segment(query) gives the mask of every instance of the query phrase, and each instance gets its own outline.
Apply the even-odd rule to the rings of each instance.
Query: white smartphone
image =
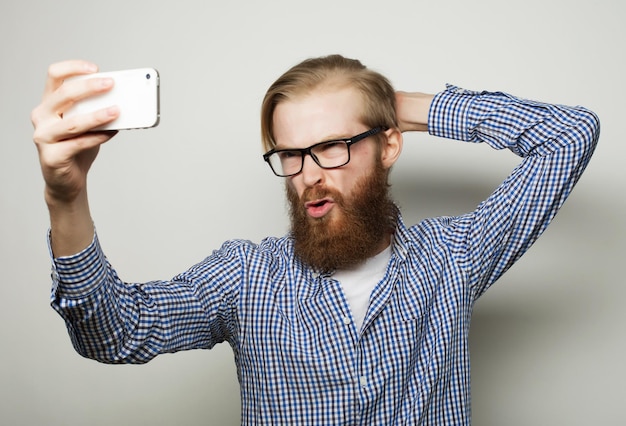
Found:
[[[75,104],[62,115],[69,118],[74,115],[88,113],[112,106],[118,106],[120,110],[120,116],[113,121],[92,130],[120,130],[150,128],[157,126],[160,120],[159,94],[160,90],[159,72],[153,68],[140,68],[125,70],[90,74],[74,77],[70,79],[87,79],[97,77],[109,77],[114,79],[114,86],[109,92],[81,100]]]

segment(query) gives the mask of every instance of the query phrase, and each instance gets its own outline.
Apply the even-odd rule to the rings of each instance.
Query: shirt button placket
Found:
[[[361,375],[359,381],[360,385],[362,388],[366,388],[367,386],[367,377],[365,375]]]

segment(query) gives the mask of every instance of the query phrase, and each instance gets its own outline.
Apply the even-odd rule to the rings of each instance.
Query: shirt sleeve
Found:
[[[235,271],[239,270],[240,263],[237,248],[223,250],[221,256],[213,256],[169,281],[154,281],[140,284],[123,282],[108,262],[96,235],[91,244],[81,252],[67,257],[53,258],[51,305],[65,321],[73,346],[80,355],[107,363],[145,363],[159,354],[197,348],[210,348],[221,341],[228,340],[234,333],[234,308],[239,275]]]
[[[93,292],[105,276],[106,269],[104,260],[97,237],[95,234],[90,245],[80,252],[74,255],[56,258],[53,257],[51,246],[50,231],[48,233],[48,246],[50,255],[53,260],[52,269],[52,301],[56,300],[57,296],[61,300],[71,301]]]
[[[435,96],[429,114],[429,132],[437,136],[475,143],[486,143],[496,149],[507,149],[522,158],[521,162],[487,200],[481,203],[474,212],[447,223],[449,245],[452,251],[469,275],[471,285],[477,298],[510,267],[536,240],[546,228],[566,199],[587,165],[596,146],[599,135],[599,119],[594,113],[582,107],[571,107],[525,100],[501,92],[473,92],[449,85],[446,90]]]

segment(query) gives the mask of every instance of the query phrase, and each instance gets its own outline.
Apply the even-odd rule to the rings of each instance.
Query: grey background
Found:
[[[45,239],[48,221],[29,113],[40,99],[48,64],[64,59],[83,58],[97,62],[104,71],[153,65],[161,71],[163,120],[157,129],[125,132],[103,147],[90,175],[90,194],[93,216],[106,253],[125,281],[142,281],[171,277],[203,258],[228,238],[245,238],[257,241],[268,235],[282,235],[288,227],[281,181],[273,177],[261,159],[258,115],[263,92],[280,73],[306,57],[332,53],[348,55],[387,75],[398,89],[439,92],[447,82],[475,90],[497,90],[556,103],[585,105],[598,113],[603,124],[600,145],[585,175],[551,227],[527,255],[477,304],[471,334],[474,425],[625,425],[624,410],[624,295],[624,140],[625,8],[623,1],[529,0],[522,2],[492,1],[347,0],[239,2],[195,1],[7,1],[0,4],[0,219],[0,304],[0,423],[10,425],[231,425],[239,422],[239,397],[232,352],[226,344],[211,350],[164,355],[144,366],[104,366],[74,353],[62,322],[49,306],[49,261]],[[518,161],[513,154],[412,133],[405,137],[405,150],[393,173],[395,195],[409,223],[434,215],[463,213],[471,209],[497,186]]]

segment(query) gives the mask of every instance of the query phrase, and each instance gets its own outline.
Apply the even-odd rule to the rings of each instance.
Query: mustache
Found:
[[[308,202],[319,200],[325,198],[332,198],[335,203],[340,206],[344,206],[344,199],[342,195],[339,191],[322,186],[316,186],[314,187],[306,188],[303,193],[299,198],[300,204],[303,205]]]

